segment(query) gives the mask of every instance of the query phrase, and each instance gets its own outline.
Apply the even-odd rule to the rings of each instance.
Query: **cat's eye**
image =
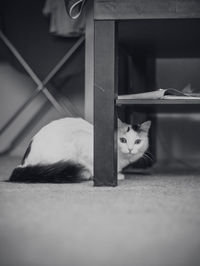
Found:
[[[125,143],[127,143],[127,140],[126,139],[122,137],[121,139],[120,137],[120,142]]]
[[[141,143],[141,139],[136,139],[135,142],[135,144],[140,144]]]

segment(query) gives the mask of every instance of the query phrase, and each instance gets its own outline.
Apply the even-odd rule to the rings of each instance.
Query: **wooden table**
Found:
[[[194,57],[200,57],[200,1],[196,0],[116,0],[95,0],[94,3],[94,133],[95,137],[94,144],[94,186],[117,186],[117,114],[116,109],[118,105],[153,106],[151,105],[162,106],[162,101],[151,101],[118,100],[118,46],[119,42],[126,42],[133,47],[138,40],[141,45],[147,41],[151,42],[154,48],[155,57],[163,56]],[[186,107],[193,106],[199,107],[200,101],[196,100],[192,101],[181,101],[171,102],[165,101],[165,106],[178,105]],[[143,47],[138,51],[142,52]],[[152,31],[152,36],[148,31]],[[184,27],[187,27],[184,33]]]

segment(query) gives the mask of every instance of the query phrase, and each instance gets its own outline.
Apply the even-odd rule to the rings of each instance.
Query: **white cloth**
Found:
[[[43,10],[43,14],[47,16],[48,15],[50,15],[50,33],[61,36],[66,37],[74,37],[79,36],[83,34],[85,29],[85,10],[82,10],[82,12],[78,19],[74,19],[70,18],[66,11],[64,0],[46,0]]]

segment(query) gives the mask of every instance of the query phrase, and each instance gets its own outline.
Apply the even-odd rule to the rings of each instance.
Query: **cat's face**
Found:
[[[131,125],[129,125],[125,124],[120,121],[118,121],[118,148],[121,153],[129,155],[135,155],[143,153],[147,150],[149,143],[148,138],[148,134],[151,123],[151,121],[147,121],[143,123],[139,126],[133,129]]]

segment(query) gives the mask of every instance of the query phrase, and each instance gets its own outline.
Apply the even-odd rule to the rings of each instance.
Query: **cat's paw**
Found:
[[[120,173],[118,173],[118,180],[124,180],[125,179],[125,175]]]
[[[91,172],[88,170],[83,170],[81,174],[81,178],[83,181],[92,180],[93,178]]]

